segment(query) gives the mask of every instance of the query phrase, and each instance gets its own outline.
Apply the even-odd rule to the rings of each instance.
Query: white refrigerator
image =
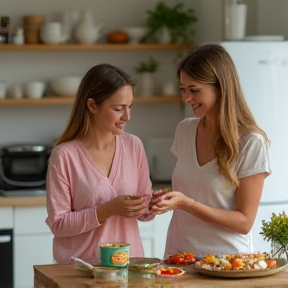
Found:
[[[265,41],[253,41],[249,42],[244,41],[240,42],[219,42],[225,48],[234,60],[245,96],[257,123],[267,134],[271,142],[271,160],[272,174],[265,181],[263,194],[256,219],[252,230],[254,251],[270,252],[270,243],[264,240],[263,236],[259,234],[261,232],[262,220],[269,221],[273,211],[277,214],[284,211],[288,214],[288,190],[287,186],[288,180],[288,41],[279,41],[275,42]]]

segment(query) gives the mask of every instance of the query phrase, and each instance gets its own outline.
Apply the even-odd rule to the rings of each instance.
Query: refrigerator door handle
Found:
[[[11,236],[9,235],[1,235],[0,238],[0,243],[7,243],[11,242]]]

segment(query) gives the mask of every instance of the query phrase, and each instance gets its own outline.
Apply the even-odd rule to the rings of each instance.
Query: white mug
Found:
[[[168,82],[164,84],[162,89],[163,89],[162,93],[164,94],[162,95],[169,96],[175,96],[177,93],[176,86],[174,82]]]
[[[42,41],[47,44],[59,44],[67,41],[69,37],[69,35],[66,27],[63,23],[59,22],[46,22],[41,25],[41,28],[40,33]]]
[[[23,97],[22,86],[19,84],[15,84],[10,86],[9,85],[8,92],[8,96],[11,98],[19,99]]]

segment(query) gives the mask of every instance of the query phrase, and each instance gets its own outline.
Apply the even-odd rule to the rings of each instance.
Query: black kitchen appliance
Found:
[[[13,288],[13,230],[11,229],[0,229],[0,251],[1,259],[0,280],[0,287],[3,288]]]
[[[1,159],[0,166],[0,194],[7,196],[21,196],[23,190],[23,196],[25,191],[38,191],[41,195],[40,191],[45,191],[46,181],[46,177],[48,162],[51,152],[51,146],[32,144],[19,144],[17,145],[11,145],[5,146],[0,149],[0,155]]]

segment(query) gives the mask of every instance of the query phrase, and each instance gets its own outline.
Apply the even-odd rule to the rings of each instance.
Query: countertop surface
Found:
[[[34,196],[30,197],[6,197],[0,196],[0,208],[3,207],[22,207],[37,206],[41,206],[46,205],[46,197],[38,197]]]
[[[220,288],[237,287],[250,288],[255,287],[284,288],[288,288],[288,269],[283,270],[276,274],[263,277],[236,279],[221,278],[203,275],[196,272],[195,268],[191,269],[183,275],[170,278],[159,278],[154,276],[154,274],[142,274],[129,272],[129,276],[127,282],[110,282],[93,278],[91,271],[81,270],[77,269],[71,264],[54,264],[50,265],[34,265],[34,288],[72,288],[117,287],[161,288],[190,288],[200,287],[211,288],[222,287]]]

